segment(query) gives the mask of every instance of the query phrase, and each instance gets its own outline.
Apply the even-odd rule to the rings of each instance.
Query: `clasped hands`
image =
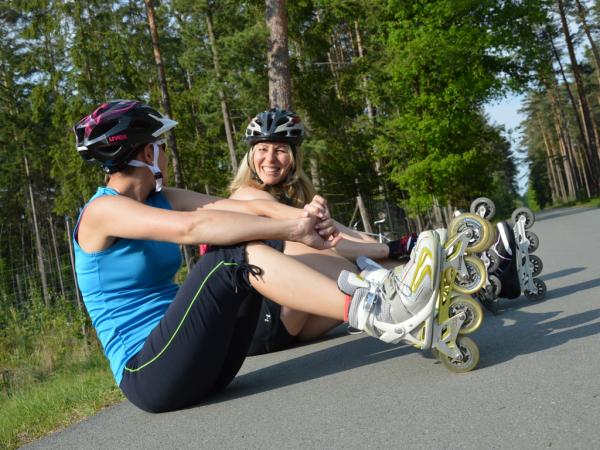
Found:
[[[323,240],[326,247],[334,247],[342,238],[334,220],[332,218],[325,199],[319,195],[315,195],[311,201],[303,207],[305,217],[313,217],[316,219],[314,229]]]

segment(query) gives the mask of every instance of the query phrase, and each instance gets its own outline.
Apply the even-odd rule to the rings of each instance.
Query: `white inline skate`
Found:
[[[479,351],[474,341],[466,336],[479,328],[484,317],[480,304],[468,296],[482,288],[486,281],[486,272],[483,263],[471,254],[484,251],[490,243],[491,224],[478,216],[471,214],[463,214],[452,222],[447,233],[443,230],[427,231],[421,234],[406,266],[389,270],[366,258],[359,258],[357,263],[363,271],[360,276],[346,271],[339,276],[338,283],[341,290],[353,296],[349,313],[350,325],[382,340],[389,343],[406,342],[422,350],[431,349],[446,367],[453,372],[466,372],[475,368],[479,360]]]

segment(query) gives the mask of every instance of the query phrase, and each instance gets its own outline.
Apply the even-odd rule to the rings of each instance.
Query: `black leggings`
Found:
[[[151,412],[163,412],[178,409],[197,404],[208,395],[222,390],[231,382],[239,370],[248,351],[260,312],[261,296],[251,288],[248,276],[259,273],[260,269],[245,262],[245,244],[227,247],[212,247],[193,268],[160,322],[151,332],[140,351],[127,362],[120,387],[127,399],[141,409]],[[281,251],[284,244],[280,241],[267,241],[268,245]]]

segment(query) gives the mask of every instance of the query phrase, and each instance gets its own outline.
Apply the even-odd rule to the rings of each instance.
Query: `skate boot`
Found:
[[[388,270],[367,259],[357,261],[363,268],[362,276],[346,271],[342,272],[338,280],[338,285],[342,291],[353,296],[348,313],[349,323],[351,327],[363,330],[368,334],[389,343],[396,343],[403,340],[420,348],[428,348],[431,343],[431,333],[423,335],[421,327],[424,323],[433,321],[440,282],[441,256],[442,249],[437,234],[431,231],[421,233],[411,255],[411,259],[404,267],[399,266],[392,270]],[[429,325],[426,330],[432,330]]]

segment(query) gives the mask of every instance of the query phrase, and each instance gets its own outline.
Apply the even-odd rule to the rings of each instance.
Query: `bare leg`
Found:
[[[261,243],[249,243],[247,247],[247,258],[248,262],[261,268],[264,272],[260,278],[249,277],[253,287],[264,296],[282,305],[292,309],[319,316],[323,316],[341,322],[344,316],[344,294],[338,289],[335,281],[318,271]],[[336,272],[342,271],[343,267],[339,267]]]
[[[335,281],[342,270],[356,271],[357,267],[345,258],[330,250],[320,251],[295,242],[286,242],[284,253],[305,264]],[[281,310],[281,319],[285,327],[289,334],[297,336],[300,341],[309,341],[320,337],[341,323],[339,320],[329,318],[310,314],[283,306]]]

